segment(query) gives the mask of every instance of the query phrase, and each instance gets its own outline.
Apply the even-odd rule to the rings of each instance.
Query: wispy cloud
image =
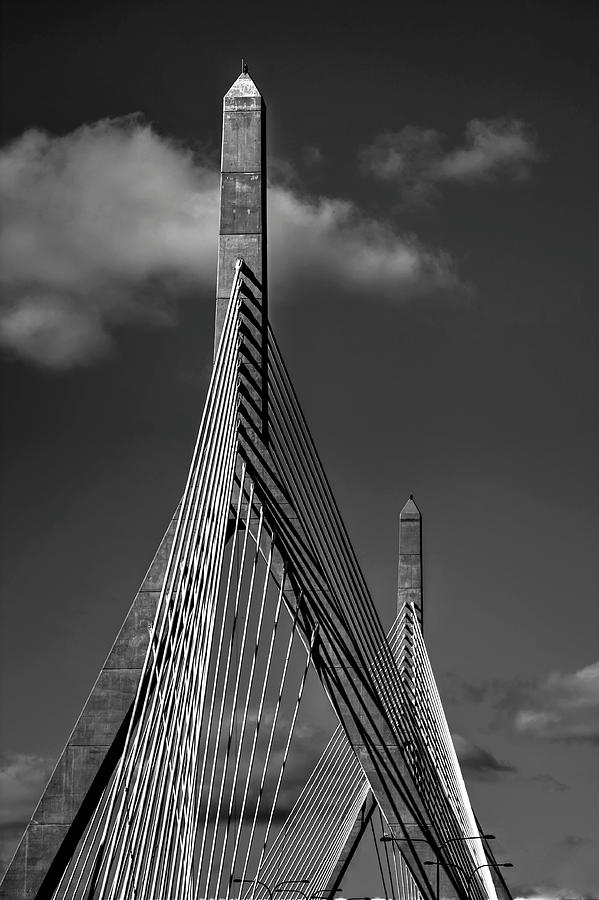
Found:
[[[275,280],[277,276],[277,268],[281,268],[281,289],[301,297],[298,286],[304,287],[315,282],[334,285],[346,292],[377,297],[392,302],[402,302],[431,291],[459,286],[459,280],[449,254],[441,251],[431,251],[414,235],[399,235],[390,225],[365,216],[357,206],[349,201],[325,197],[312,200],[300,197],[288,188],[275,188],[271,193],[269,215],[273,226],[269,237]]]
[[[536,775],[530,776],[530,781],[540,784],[553,790],[560,792],[564,792],[570,790],[570,786],[548,774],[540,774]]]
[[[463,681],[454,686],[455,693],[464,701],[477,704],[485,704],[496,713],[499,724],[522,736],[551,741],[569,741],[595,744],[599,742],[599,660],[570,673],[554,672],[536,680],[507,680],[498,679],[475,685]]]
[[[111,351],[114,329],[124,323],[168,324],[174,320],[174,301],[182,289],[204,287],[211,290],[215,280],[218,209],[218,176],[213,167],[177,142],[159,135],[136,115],[87,125],[59,138],[33,129],[0,151],[0,196],[5,216],[0,242],[0,344],[23,359],[58,370],[86,363]],[[311,279],[331,277],[339,288],[399,302],[438,288],[454,288],[459,282],[449,254],[427,248],[413,235],[403,235],[390,225],[369,218],[352,202],[328,197],[306,198],[288,184],[275,186],[270,191],[271,292],[274,303],[283,295],[301,297]]]
[[[557,740],[599,743],[599,661],[571,673],[552,673],[545,679],[528,690],[514,713],[514,726],[518,733],[545,740]]]
[[[452,736],[457,755],[464,775],[475,780],[491,782],[499,780],[507,776],[513,776],[522,783],[535,783],[554,791],[561,792],[568,791],[571,787],[549,774],[528,774],[520,770],[512,764],[498,759],[493,753],[459,734],[454,733]]]
[[[32,804],[39,796],[51,769],[52,761],[45,757],[33,754],[14,753],[0,756],[0,795],[2,802],[0,809],[0,825],[4,825],[19,821],[23,821],[32,813]]]
[[[52,761],[45,757],[33,754],[13,753],[0,756],[0,878],[4,867],[8,864],[28,820],[47,780],[52,766]]]
[[[593,843],[590,839],[577,835],[570,835],[565,836],[559,843],[559,846],[571,850],[577,850],[584,847],[592,845]]]
[[[559,891],[550,887],[531,887],[529,888],[522,888],[515,891],[514,896],[514,900],[560,900],[561,897],[569,893],[568,891]]]
[[[591,900],[597,894],[583,893],[574,888],[562,886],[558,887],[554,884],[549,883],[536,886],[520,886],[513,891],[514,900],[567,900],[567,898],[580,898],[580,900]]]
[[[306,145],[302,151],[302,161],[305,166],[310,167],[316,167],[322,164],[324,158],[321,149],[315,145]]]
[[[450,182],[464,184],[496,181],[501,178],[520,180],[528,176],[531,166],[539,157],[536,138],[530,126],[518,119],[499,118],[491,120],[472,119],[466,126],[463,145],[446,150],[447,137],[436,130],[407,126],[397,132],[386,132],[377,136],[373,143],[361,151],[360,158],[364,170],[383,180],[396,182],[404,200],[414,202],[428,202],[439,185]]]
[[[516,769],[513,765],[500,761],[489,751],[459,734],[453,734],[452,736],[457,755],[463,772],[467,776],[484,781],[495,780],[501,777],[515,773]]]

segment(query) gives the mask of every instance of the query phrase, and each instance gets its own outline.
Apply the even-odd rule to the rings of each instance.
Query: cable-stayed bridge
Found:
[[[0,889],[1,898],[80,898],[84,900],[192,900],[211,897],[334,897],[359,841],[373,834],[384,895],[402,900],[510,897],[497,862],[472,810],[422,635],[421,515],[411,498],[401,512],[398,617],[386,635],[359,566],[268,319],[266,216],[265,110],[261,97],[245,69],[226,95],[224,105],[215,351],[213,371],[185,490],[170,525],[22,839]],[[310,774],[295,763],[312,735],[310,696],[317,688],[325,691],[338,725]]]

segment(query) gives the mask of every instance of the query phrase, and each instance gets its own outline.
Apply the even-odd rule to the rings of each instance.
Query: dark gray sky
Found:
[[[4,209],[0,343],[2,350],[2,765],[0,779],[7,801],[0,825],[9,843],[32,810],[43,768],[58,755],[183,488],[209,374],[216,258],[215,173],[219,149],[221,100],[245,56],[268,105],[271,170],[271,299],[273,324],[382,618],[389,625],[394,603],[398,511],[412,491],[424,517],[426,638],[452,729],[457,735],[471,794],[484,827],[498,835],[496,855],[515,864],[512,882],[521,896],[597,896],[599,883],[597,763],[599,692],[597,576],[597,157],[597,10],[594,2],[541,2],[324,5],[156,3],[20,2],[3,3],[1,186]]]

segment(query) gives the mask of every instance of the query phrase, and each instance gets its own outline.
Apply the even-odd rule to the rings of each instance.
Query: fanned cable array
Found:
[[[333,870],[369,791],[369,786],[358,761],[342,730],[338,727],[269,850],[259,877],[270,883],[277,881],[291,881],[309,872],[309,889],[311,894],[324,895]]]
[[[271,832],[307,674],[315,631],[306,648],[298,636],[296,612],[290,616],[283,594],[287,576],[278,569],[278,584],[272,577],[274,534],[265,527],[263,510],[245,466],[237,456],[239,365],[239,313],[241,280],[239,268],[185,494],[150,643],[120,762],[54,894],[55,898],[188,897],[229,896],[237,870],[243,878],[250,862],[263,856]]]
[[[332,874],[358,817],[375,835],[375,820],[393,831],[399,843],[377,849],[384,888],[401,900],[432,900],[435,888],[414,836],[417,832],[438,857],[457,897],[468,897],[468,881],[486,857],[478,841],[464,840],[464,835],[478,834],[414,610],[407,604],[387,637],[383,630],[271,329],[262,329],[256,277],[238,260],[207,399],[135,699],[126,718],[118,761],[83,824],[73,850],[53,874],[51,898],[71,900],[191,900],[269,895],[323,897],[330,890]],[[317,673],[340,723],[289,816],[289,764],[310,668]],[[497,899],[489,873],[480,873],[470,897]]]
[[[268,444],[261,443],[256,420],[242,410],[242,421],[247,427],[247,435],[241,444],[243,456],[259,475],[268,510],[292,569],[295,588],[306,599],[302,622],[320,625],[320,637],[313,660],[352,745],[362,744],[361,760],[368,759],[367,777],[377,782],[374,792],[390,821],[399,821],[405,806],[434,849],[442,849],[448,876],[458,890],[466,891],[466,881],[480,861],[461,839],[465,831],[443,783],[437,776],[434,760],[429,753],[405,691],[398,651],[392,644],[399,642],[399,624],[390,644],[383,631],[327,481],[273,333],[269,329],[267,349],[268,375]],[[431,890],[430,878],[406,833],[406,860],[421,891]],[[256,385],[262,367],[248,356],[247,374],[249,385]],[[487,896],[496,897],[492,882],[488,878]]]
[[[238,385],[238,316],[241,280],[237,272],[226,321],[224,338],[215,366],[182,503],[182,507],[138,689],[128,721],[126,738],[121,758],[54,893],[54,897],[117,898],[125,897],[190,896],[198,801],[194,786],[197,775],[201,715],[208,693],[208,669],[223,568],[223,557],[237,451]]]
[[[278,876],[289,879],[312,859],[322,860],[318,882],[312,878],[313,888],[323,896],[336,887],[329,880],[359,812],[370,791],[370,785],[339,725],[324,751],[288,818],[268,858],[268,873],[277,872]],[[402,714],[422,736],[423,742],[442,783],[445,794],[462,826],[462,835],[477,835],[479,831],[467,793],[424,642],[419,617],[413,604],[404,604],[388,635],[389,643],[401,672],[404,691],[401,702]],[[394,841],[384,844],[383,866],[379,857],[382,887],[386,896],[418,899],[421,895],[410,873],[403,855]],[[472,857],[471,866],[481,867],[476,877],[480,879],[481,897],[492,897],[494,889],[482,840],[463,841],[465,851]],[[379,851],[371,822],[375,849],[378,855]],[[390,831],[388,822],[383,830]]]
[[[420,733],[423,737],[426,750],[456,817],[460,823],[463,835],[478,835],[479,829],[467,791],[424,640],[418,614],[413,604],[407,602],[402,608],[395,626],[398,663],[404,674],[403,680],[412,716]],[[495,891],[482,838],[467,839],[462,842],[469,851],[478,870],[475,875],[481,895],[491,897]]]

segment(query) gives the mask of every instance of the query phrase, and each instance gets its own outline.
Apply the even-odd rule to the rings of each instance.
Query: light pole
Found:
[[[493,862],[481,864],[469,874],[462,866],[454,863],[446,863],[446,865],[459,870],[467,877],[466,887],[468,900],[471,900],[471,887],[473,878],[480,869],[487,867],[494,869],[503,868],[512,868],[513,866],[512,862],[500,863]],[[425,861],[423,865],[428,866],[436,865],[435,861]]]
[[[409,842],[423,842],[431,846],[432,846],[431,842],[427,839],[421,838],[403,838],[397,837],[384,833],[379,840],[384,843],[393,842],[402,842],[400,841]]]
[[[437,900],[439,900],[439,857],[437,856],[435,861],[429,860],[425,861],[423,866],[436,866],[436,880],[437,884],[436,889],[436,896]],[[455,863],[445,863],[445,865],[458,870],[462,872],[463,875],[468,876],[468,873],[459,865]]]
[[[436,889],[435,893],[437,900],[439,900],[440,880],[440,851],[453,842],[462,841],[467,841],[473,839],[479,839],[494,840],[496,835],[488,834],[480,834],[469,836],[450,837],[438,846],[433,845],[429,840],[422,838],[397,838],[391,835],[384,834],[380,839],[383,842],[423,842],[428,844],[435,853],[436,858],[436,862],[425,862],[424,865],[436,864]],[[449,867],[462,868],[448,862]]]
[[[410,843],[419,842],[427,844],[436,853],[435,849],[428,839],[420,838],[401,838],[395,837],[384,832],[380,839],[381,842],[386,843],[398,843],[402,841]],[[439,875],[437,869],[437,881],[436,896],[437,900],[439,896]],[[426,861],[423,865],[427,865]]]
[[[480,869],[487,867],[492,869],[505,868],[512,868],[513,864],[510,862],[506,862],[504,863],[485,863],[480,865],[474,870],[471,873],[468,877],[467,884],[467,888],[468,900],[470,900],[471,896],[470,888],[471,888],[473,878]]]
[[[488,834],[478,834],[471,836],[467,836],[451,837],[447,839],[435,849],[436,857],[436,894],[437,900],[439,900],[440,878],[440,852],[452,842],[465,841],[476,839],[494,840],[496,835]]]

